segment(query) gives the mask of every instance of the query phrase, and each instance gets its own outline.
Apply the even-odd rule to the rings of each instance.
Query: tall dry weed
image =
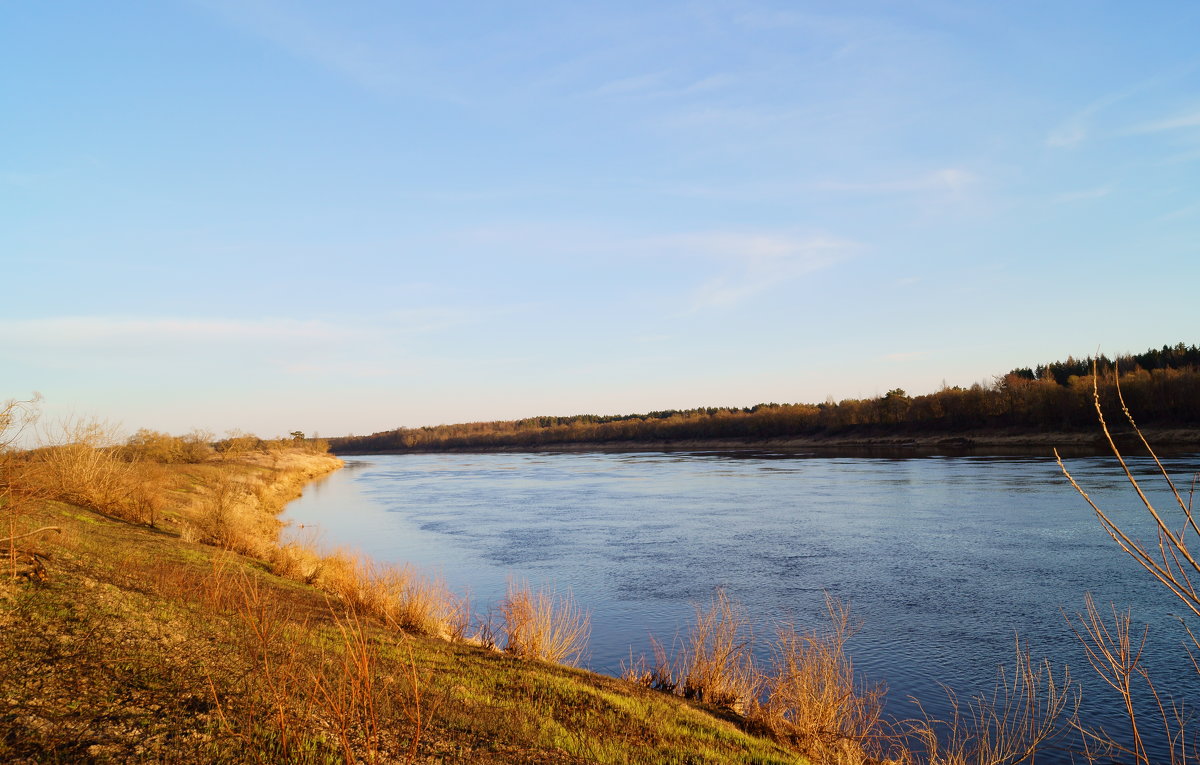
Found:
[[[571,594],[559,594],[551,589],[532,590],[526,582],[510,581],[505,599],[500,603],[500,612],[503,619],[506,635],[505,650],[517,656],[553,662],[573,664],[583,656],[590,633],[590,614],[575,603]]]
[[[695,606],[695,618],[676,663],[675,676],[681,695],[740,711],[746,711],[757,698],[760,685],[759,675],[754,663],[753,652],[754,639],[749,618],[744,607],[719,588],[708,607]]]
[[[1026,648],[1018,642],[1012,670],[1001,667],[991,693],[982,693],[963,701],[949,689],[950,713],[945,719],[923,714],[919,719],[905,721],[899,727],[911,761],[950,765],[1014,765],[1033,762],[1077,727],[1077,712],[1080,699],[1078,688],[1072,684],[1069,671],[1065,668],[1056,676],[1049,662],[1035,662]]]
[[[846,642],[858,629],[852,622],[849,606],[827,595],[826,604],[831,625],[825,630],[800,631],[792,622],[778,626],[769,672],[763,677],[764,699],[752,712],[752,719],[766,727],[775,736],[819,762],[856,763],[882,758],[887,740],[882,725],[884,690],[883,686],[869,686],[856,677],[851,659],[846,650]]]
[[[138,472],[135,463],[124,459],[116,446],[118,440],[114,427],[101,421],[78,418],[66,418],[42,433],[43,444],[29,455],[34,467],[31,477],[54,499],[90,508],[130,520],[136,520],[132,496],[138,484]]]
[[[409,564],[385,566],[377,564],[360,555],[344,551],[337,551],[321,559],[313,582],[334,595],[348,608],[359,614],[376,617],[389,626],[433,636],[451,639],[465,635],[470,612],[467,600],[451,591],[441,579],[426,576]]]

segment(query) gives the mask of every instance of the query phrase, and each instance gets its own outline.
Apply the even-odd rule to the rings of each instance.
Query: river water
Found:
[[[354,547],[381,562],[411,562],[441,576],[457,591],[469,591],[477,613],[498,602],[510,577],[571,592],[592,614],[592,634],[585,666],[614,675],[629,657],[648,650],[650,634],[669,644],[719,586],[745,605],[755,624],[763,660],[774,622],[786,618],[811,627],[823,624],[826,593],[849,603],[862,628],[848,643],[857,671],[867,680],[887,684],[889,713],[904,718],[917,713],[910,696],[934,714],[948,713],[946,686],[964,697],[993,688],[998,664],[1011,665],[1017,636],[1038,656],[1069,666],[1084,690],[1083,716],[1120,732],[1124,719],[1102,681],[1093,673],[1063,614],[1081,610],[1088,591],[1105,610],[1111,601],[1151,626],[1145,657],[1160,691],[1200,701],[1200,684],[1183,647],[1182,605],[1115,545],[1049,456],[882,456],[752,453],[590,453],[387,454],[346,458],[346,468],[311,486],[285,513],[296,535],[318,534],[321,545]],[[1144,513],[1112,457],[1076,457],[1067,466],[1094,499],[1145,539],[1153,538]],[[1186,489],[1200,464],[1198,455],[1179,455],[1164,461]],[[1130,460],[1137,475],[1151,476],[1154,465],[1144,460]],[[1170,504],[1159,479],[1151,498],[1164,508]]]

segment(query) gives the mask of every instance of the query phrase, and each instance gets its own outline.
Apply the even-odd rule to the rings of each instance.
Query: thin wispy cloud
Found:
[[[755,296],[812,273],[832,266],[852,256],[861,247],[856,242],[827,236],[801,237],[777,234],[730,232],[707,232],[661,238],[658,243],[665,251],[680,255],[701,257],[715,261],[721,269],[721,273],[703,283],[691,296],[690,311],[710,308],[731,308]]]
[[[669,99],[705,95],[731,86],[737,82],[737,77],[729,73],[717,73],[696,78],[673,76],[667,70],[624,77],[607,82],[592,91],[592,95],[601,97],[624,96],[634,95],[659,99]]]
[[[604,96],[624,95],[651,91],[659,89],[665,81],[667,76],[667,72],[654,72],[625,77],[607,82],[595,89],[593,95]]]
[[[275,0],[193,0],[194,3],[241,32],[265,40],[279,48],[340,76],[357,87],[382,95],[392,95],[401,90],[420,90],[424,95],[459,104],[463,100],[452,94],[439,83],[431,83],[429,73],[441,71],[429,59],[429,53],[414,40],[394,39],[400,31],[390,30],[392,38],[386,46],[368,36],[360,29],[351,32],[347,24],[334,21],[339,6],[317,6],[325,16],[320,17],[313,11],[297,3],[288,3]],[[416,72],[425,73],[418,80]]]
[[[1147,84],[1143,84],[1110,93],[1097,99],[1050,130],[1045,139],[1045,145],[1052,148],[1069,149],[1079,146],[1090,137],[1096,117],[1110,107],[1128,98]]]
[[[860,182],[829,181],[816,184],[817,188],[824,190],[875,194],[910,193],[918,192],[941,191],[957,194],[964,192],[978,181],[978,175],[961,167],[946,167],[921,175],[901,179]]]
[[[1158,217],[1156,222],[1168,222],[1193,217],[1200,216],[1200,201],[1175,210]]]
[[[908,352],[897,352],[884,355],[883,360],[895,362],[904,362],[918,360],[928,357],[931,353],[928,351],[912,351]]]
[[[1132,127],[1125,132],[1129,134],[1149,134],[1196,128],[1200,128],[1200,111],[1197,111],[1165,119],[1143,123]]]
[[[1100,116],[1112,107],[1145,94],[1154,92],[1188,74],[1194,66],[1185,66],[1161,71],[1123,88],[1112,91],[1096,99],[1051,129],[1045,139],[1045,145],[1051,148],[1068,149],[1075,148],[1091,138]],[[1188,125],[1172,125],[1181,119],[1187,120],[1191,117],[1200,117],[1199,113],[1148,124],[1139,126],[1143,130],[1134,132],[1154,132]]]
[[[1098,199],[1106,197],[1112,194],[1115,189],[1114,184],[1106,184],[1101,186],[1070,192],[1064,192],[1053,197],[1052,202],[1056,204],[1063,204]]]

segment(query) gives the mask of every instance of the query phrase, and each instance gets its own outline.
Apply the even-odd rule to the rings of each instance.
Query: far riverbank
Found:
[[[902,433],[877,429],[829,434],[767,438],[589,441],[515,444],[428,445],[403,449],[355,450],[334,447],[336,454],[514,453],[535,452],[569,453],[573,452],[692,451],[809,451],[894,452],[999,455],[1030,454],[1050,454],[1052,449],[1078,454],[1108,453],[1111,449],[1102,435],[1093,428],[1086,431],[1024,431],[1017,429],[958,433],[936,432]],[[1181,451],[1200,449],[1200,428],[1143,428],[1146,439],[1158,449]],[[1136,434],[1113,430],[1118,445],[1135,453],[1138,446]]]

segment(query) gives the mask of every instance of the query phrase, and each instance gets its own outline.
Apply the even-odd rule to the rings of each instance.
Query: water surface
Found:
[[[622,661],[647,649],[650,633],[669,643],[718,586],[745,604],[764,639],[780,618],[814,626],[822,623],[825,593],[849,602],[863,626],[849,644],[857,668],[866,678],[889,686],[889,710],[898,716],[912,716],[911,695],[937,714],[947,711],[942,683],[965,695],[991,688],[998,664],[1010,664],[1017,635],[1036,654],[1068,665],[1084,687],[1088,720],[1119,727],[1116,708],[1089,666],[1063,614],[1081,610],[1085,591],[1102,604],[1115,602],[1152,626],[1147,654],[1160,689],[1200,699],[1200,685],[1182,648],[1181,605],[1114,544],[1053,462],[1045,457],[877,457],[744,453],[527,453],[387,455],[346,458],[347,468],[310,487],[287,511],[286,519],[320,531],[323,544],[355,547],[379,561],[412,562],[441,574],[454,589],[470,591],[477,611],[498,601],[510,577],[570,590],[593,614],[588,667],[616,674]],[[1126,481],[1112,458],[1074,458],[1067,465],[1096,500],[1148,539],[1151,532]],[[1186,485],[1200,463],[1193,454],[1166,461]],[[1134,460],[1135,471],[1148,476],[1153,465]]]

